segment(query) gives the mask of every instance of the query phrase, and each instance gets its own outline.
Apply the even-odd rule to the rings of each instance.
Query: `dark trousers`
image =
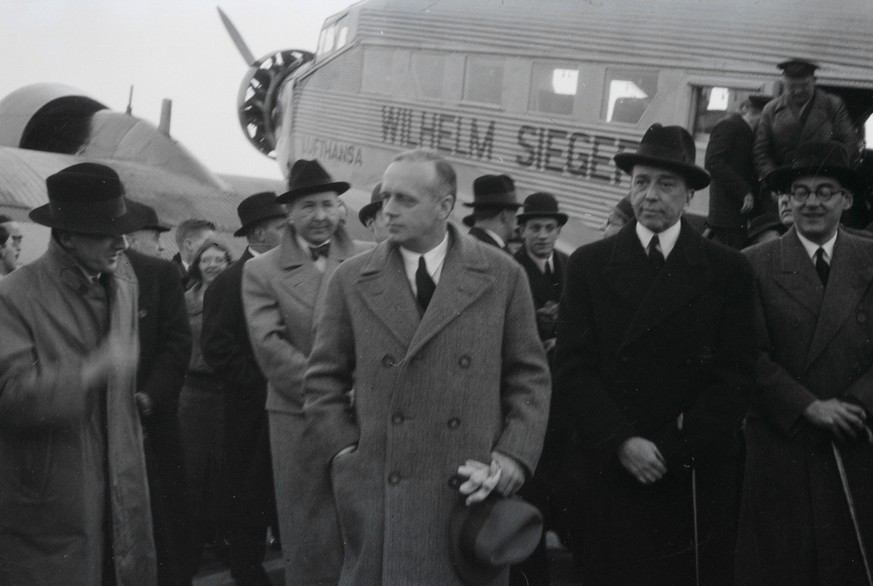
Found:
[[[231,522],[228,531],[228,542],[229,548],[228,555],[231,575],[238,585],[268,586],[270,582],[262,565],[266,551],[266,527],[252,527],[237,523]]]

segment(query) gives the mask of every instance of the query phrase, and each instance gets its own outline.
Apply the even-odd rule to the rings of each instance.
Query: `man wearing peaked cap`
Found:
[[[849,157],[850,164],[854,166],[859,158],[858,141],[845,105],[841,98],[816,87],[815,72],[819,65],[805,59],[790,59],[777,64],[782,71],[783,93],[765,106],[756,133],[753,153],[756,170],[759,178],[763,178],[775,169],[788,163],[794,150],[802,143],[835,141],[843,145]]]
[[[0,422],[0,582],[14,584],[154,584],[157,580],[155,553],[141,429],[135,401],[137,361],[137,280],[123,251],[126,247],[125,234],[143,227],[144,219],[126,205],[119,176],[108,166],[82,162],[46,178],[48,203],[29,212],[33,221],[53,229],[46,253],[0,281]]]
[[[277,203],[287,205],[287,223],[278,246],[245,264],[242,281],[243,303],[254,356],[268,382],[266,401],[276,497],[287,584],[336,583],[342,561],[342,546],[328,477],[308,469],[308,464],[300,457],[303,446],[303,375],[313,341],[316,313],[321,304],[327,282],[339,264],[360,252],[340,224],[339,195],[349,189],[348,182],[334,180],[317,160],[297,160],[291,168],[288,191],[277,198]]]
[[[556,348],[553,421],[549,422],[567,447],[563,462],[578,472],[570,481],[578,499],[569,517],[577,536],[584,583],[589,584],[696,584],[695,567],[699,567],[699,584],[732,584],[739,432],[751,388],[754,363],[752,271],[742,254],[703,239],[682,216],[695,190],[708,185],[709,175],[695,164],[695,147],[691,135],[682,127],[654,125],[647,130],[637,150],[616,155],[615,164],[629,175],[631,202],[636,218],[614,235],[576,250],[568,261],[559,312]]]
[[[230,504],[227,516],[228,521],[229,563],[232,577],[240,584],[268,584],[262,564],[266,552],[265,539],[266,527],[276,524],[275,499],[266,408],[267,382],[254,356],[245,318],[242,295],[243,269],[249,261],[270,251],[280,244],[287,226],[286,212],[274,192],[261,192],[246,198],[237,206],[241,227],[233,235],[246,238],[249,244],[241,257],[218,275],[204,293],[201,349],[205,360],[225,382],[224,461],[226,469]]]
[[[506,243],[514,233],[516,226],[516,214],[521,205],[517,201],[514,183],[510,176],[505,175],[483,175],[474,180],[473,186],[474,198],[473,203],[463,203],[464,206],[473,208],[473,213],[463,218],[463,223],[471,228],[468,234],[482,241],[508,251]]]
[[[772,171],[765,179],[775,190],[789,194],[795,225],[781,238],[747,250],[756,277],[759,352],[757,388],[745,425],[747,454],[737,558],[737,584],[809,585],[818,584],[867,584],[870,576],[864,565],[873,561],[873,468],[873,432],[873,353],[869,352],[873,323],[873,242],[840,228],[840,216],[851,207],[862,182],[841,144],[831,142],[800,144],[788,165]]]

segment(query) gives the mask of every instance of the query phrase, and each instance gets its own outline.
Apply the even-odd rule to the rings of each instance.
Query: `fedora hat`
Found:
[[[300,159],[295,162],[291,169],[288,182],[289,190],[277,197],[277,203],[287,204],[302,196],[318,193],[333,191],[340,195],[349,189],[350,184],[342,181],[334,181],[329,174],[320,164],[317,160],[308,160]]]
[[[463,204],[463,206],[476,209],[516,209],[522,206],[517,200],[514,183],[510,176],[502,174],[500,175],[484,175],[475,179],[473,183],[473,190],[474,198],[472,202]],[[473,226],[476,220],[473,213],[461,219],[466,226]]]
[[[800,144],[794,152],[790,165],[778,168],[769,173],[764,180],[766,186],[773,191],[782,192],[787,192],[793,179],[799,176],[826,176],[838,179],[843,186],[857,194],[863,191],[865,183],[863,177],[851,168],[848,155],[842,144],[832,141],[828,142],[809,142]]]
[[[29,214],[30,219],[37,223],[51,228],[89,234],[119,236],[135,231],[143,227],[146,221],[140,209],[126,204],[123,187],[116,172],[105,165],[94,163],[81,163],[66,168],[48,177],[46,181],[49,203],[32,210]]]
[[[524,201],[523,207],[523,211],[517,215],[517,222],[522,223],[531,218],[538,217],[553,218],[557,220],[559,226],[563,226],[567,222],[568,218],[567,214],[560,212],[557,199],[551,194],[546,192],[535,192],[527,197]]]
[[[158,232],[166,232],[171,230],[170,226],[160,222],[155,209],[150,206],[138,202],[129,198],[125,198],[125,205],[131,210],[140,214],[144,222],[140,229],[154,230]]]
[[[543,521],[540,512],[533,506],[517,497],[507,498],[492,496],[482,502],[471,506],[459,504],[452,513],[449,525],[451,554],[456,573],[466,584],[481,584],[491,582],[512,565],[518,564],[528,558],[540,541],[543,529]]]
[[[242,226],[232,234],[236,237],[244,236],[259,223],[265,220],[277,217],[286,217],[285,211],[281,204],[277,203],[277,195],[273,192],[261,192],[247,197],[238,205],[237,212]]]
[[[687,130],[679,126],[666,126],[656,123],[649,127],[642,139],[636,152],[632,153],[625,152],[614,155],[614,160],[617,166],[630,176],[636,164],[645,164],[668,169],[681,174],[686,180],[690,189],[697,190],[704,188],[710,184],[710,176],[705,170],[695,164],[696,148],[693,139]]]
[[[381,182],[376,184],[371,194],[370,202],[362,207],[359,211],[358,217],[362,225],[366,226],[367,221],[373,218],[383,205],[383,200],[381,192]]]

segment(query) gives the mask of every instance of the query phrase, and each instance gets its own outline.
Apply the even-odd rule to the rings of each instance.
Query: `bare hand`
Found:
[[[148,394],[143,392],[136,392],[135,395],[136,402],[141,416],[145,418],[151,416],[154,411],[154,402]]]
[[[525,482],[525,472],[521,465],[514,459],[499,452],[495,451],[492,454],[492,466],[496,464],[501,470],[501,474],[496,489],[500,494],[506,497],[511,496],[517,492]]]
[[[490,466],[474,460],[467,460],[466,463],[458,468],[458,474],[469,478],[458,488],[461,493],[469,497],[464,501],[468,506],[485,500],[498,484],[502,473],[500,466],[493,459]]]
[[[651,484],[663,478],[667,471],[665,460],[654,443],[642,437],[632,437],[622,443],[618,450],[618,457],[623,467],[642,484]]]
[[[87,388],[101,387],[109,381],[110,375],[115,371],[123,374],[132,372],[136,367],[138,359],[139,347],[137,337],[125,332],[112,332],[95,351],[88,355],[83,366],[81,375],[83,385]]]
[[[830,432],[837,440],[856,439],[865,432],[866,411],[860,406],[834,398],[825,401],[817,400],[810,404],[803,413],[806,419],[816,426]]]
[[[747,193],[744,197],[743,204],[741,208],[740,213],[744,215],[749,214],[753,210],[754,206],[754,197],[751,193]]]

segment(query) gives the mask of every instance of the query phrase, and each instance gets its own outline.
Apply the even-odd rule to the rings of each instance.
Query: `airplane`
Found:
[[[297,158],[318,158],[330,172],[368,193],[396,154],[410,148],[427,147],[442,153],[458,171],[460,201],[471,201],[472,179],[485,173],[509,173],[522,196],[535,191],[552,191],[572,220],[563,228],[561,243],[566,250],[598,237],[610,208],[628,192],[629,181],[613,163],[614,154],[635,148],[651,123],[678,124],[691,130],[697,145],[698,165],[702,163],[711,128],[752,93],[778,95],[782,90],[776,64],[788,58],[807,58],[819,63],[818,86],[843,98],[855,126],[873,128],[873,78],[870,74],[869,36],[873,23],[869,0],[841,0],[825,7],[817,0],[770,2],[750,0],[362,0],[325,20],[315,52],[297,49],[277,51],[256,60],[225,14],[220,15],[249,68],[240,87],[238,109],[242,129],[254,148],[277,161],[284,175]],[[699,219],[707,214],[708,191],[697,192],[689,211]]]

